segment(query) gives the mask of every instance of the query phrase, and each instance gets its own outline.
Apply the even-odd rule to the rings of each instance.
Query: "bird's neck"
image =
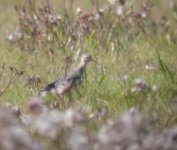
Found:
[[[87,63],[83,61],[82,60],[78,67],[78,69],[84,68],[83,69],[86,67]]]

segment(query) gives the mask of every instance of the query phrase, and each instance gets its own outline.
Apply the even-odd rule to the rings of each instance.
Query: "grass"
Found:
[[[153,7],[153,11],[156,12],[159,7],[166,10],[162,13],[168,18],[169,16],[169,24],[167,28],[157,25],[155,30],[149,25],[142,21],[142,26],[147,26],[143,29],[148,31],[143,32],[140,28],[136,28],[135,24],[126,25],[121,17],[114,19],[114,16],[109,18],[105,18],[103,25],[105,29],[100,28],[99,25],[92,28],[94,33],[84,36],[84,45],[81,46],[82,50],[90,53],[96,62],[89,64],[84,82],[80,89],[84,96],[80,97],[74,92],[73,107],[86,107],[90,112],[95,111],[99,108],[106,107],[109,111],[110,115],[114,116],[133,107],[138,108],[148,114],[152,112],[158,112],[161,119],[160,125],[165,125],[166,118],[170,117],[172,113],[171,106],[172,101],[177,95],[176,72],[177,56],[176,31],[174,31],[176,18],[175,15],[177,10],[165,9],[162,1],[157,1],[158,5]],[[71,50],[71,45],[65,45],[62,49],[60,44],[64,41],[62,40],[67,40],[67,36],[62,36],[60,31],[56,30],[59,38],[51,44],[50,42],[41,48],[37,48],[33,51],[28,50],[24,51],[19,48],[19,43],[9,43],[7,39],[7,30],[14,30],[18,22],[17,14],[13,10],[13,5],[17,5],[19,2],[3,1],[0,7],[1,14],[0,19],[0,30],[2,35],[0,41],[0,67],[3,69],[0,77],[0,89],[6,87],[9,81],[12,80],[10,75],[12,72],[9,67],[15,68],[19,71],[25,72],[16,79],[3,93],[0,98],[1,103],[10,103],[19,106],[25,112],[28,100],[32,96],[38,95],[39,89],[56,78],[63,73],[63,68],[65,65],[65,56],[72,56],[73,62],[70,67],[71,68],[78,64],[78,59],[76,59],[79,48],[75,42],[74,50]],[[138,78],[143,78],[149,87],[156,85],[160,88],[155,94],[151,91],[144,93],[131,93],[131,90],[134,85],[134,81]],[[37,85],[33,82],[28,83],[25,87],[25,85],[30,77],[39,77],[41,82]],[[49,103],[56,101],[56,98],[52,96],[48,96],[45,100]],[[152,13],[152,17],[161,21],[160,13],[156,13],[155,17]],[[149,70],[145,69],[145,65],[150,65],[152,64],[155,69]],[[48,50],[51,48],[54,49],[52,53]],[[79,2],[78,0],[74,5],[78,6]],[[174,122],[169,122],[172,124],[176,123],[175,119]],[[62,11],[57,8],[58,12]],[[115,28],[111,26],[115,24]],[[126,80],[123,78],[127,76]],[[54,1],[53,3],[58,3]]]

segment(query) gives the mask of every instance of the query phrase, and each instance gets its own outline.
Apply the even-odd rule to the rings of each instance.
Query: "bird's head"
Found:
[[[92,59],[91,55],[87,54],[89,53],[84,53],[83,55],[82,53],[81,59],[81,63],[86,64],[91,61],[92,61]]]

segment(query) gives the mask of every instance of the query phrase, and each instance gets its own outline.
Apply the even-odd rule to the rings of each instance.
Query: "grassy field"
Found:
[[[64,5],[62,0],[51,0],[49,5],[47,1],[36,1],[35,5],[33,0],[24,1],[10,0],[2,0],[0,7],[0,102],[0,149],[14,150],[17,149],[54,149],[87,150],[91,149],[98,150],[116,149],[125,150],[139,149],[147,150],[154,149],[159,150],[176,149],[177,128],[168,129],[177,124],[177,23],[177,2],[165,0],[164,1],[158,0],[143,1],[133,0],[121,5],[119,1],[115,2],[99,0],[99,5],[86,1],[74,0],[73,4]],[[79,88],[81,96],[73,88],[72,95],[72,102],[66,95],[63,101],[57,99],[54,95],[50,94],[43,98],[46,104],[38,97],[32,97],[40,95],[40,90],[47,84],[53,81],[66,72],[65,71],[66,66],[70,70],[77,66],[80,60],[80,56],[83,52],[87,52],[92,56],[94,61],[90,63],[84,76],[83,83]],[[59,102],[59,109],[50,109],[49,106],[53,105],[55,102]]]
[[[163,2],[159,1],[152,2],[152,8],[147,9],[148,18],[134,18],[129,23],[127,18],[132,19],[131,13],[125,17],[123,13],[121,16],[111,15],[106,11],[100,22],[93,24],[89,24],[91,31],[83,35],[83,39],[76,39],[67,44],[62,45],[62,40],[68,41],[67,27],[65,27],[65,34],[61,35],[59,26],[57,32],[59,38],[46,42],[41,46],[33,49],[28,44],[23,51],[19,45],[23,43],[32,42],[24,39],[16,42],[8,41],[8,35],[18,28],[18,15],[13,6],[23,4],[23,2],[6,0],[2,2],[0,9],[1,13],[0,20],[0,29],[1,33],[0,42],[0,62],[1,72],[0,77],[1,103],[8,103],[19,106],[24,111],[26,111],[27,102],[30,97],[38,95],[41,88],[61,75],[65,66],[65,57],[70,56],[73,60],[72,64],[69,64],[70,68],[76,66],[79,60],[77,54],[84,51],[89,52],[96,61],[89,64],[83,84],[80,89],[83,96],[79,97],[73,90],[73,108],[81,107],[85,108],[90,112],[103,108],[107,108],[110,114],[114,116],[133,107],[137,108],[150,115],[157,113],[160,119],[159,124],[163,126],[168,120],[172,118],[171,124],[176,123],[176,113],[173,108],[177,94],[176,73],[177,75],[177,54],[176,50],[177,46],[176,40],[177,32],[176,19],[177,21],[176,3],[172,6],[164,7],[169,4],[167,0]],[[140,3],[132,1],[133,10],[129,10],[137,13],[146,13],[146,11]],[[89,5],[76,1],[74,4],[74,14],[78,5],[88,12],[91,6],[90,2],[86,1]],[[136,81],[138,78],[146,88],[145,91],[136,91]],[[61,12],[62,17],[63,6],[62,2],[53,1],[53,5],[61,7],[56,7],[56,12]],[[107,2],[100,4],[103,7],[110,5],[111,11],[116,11],[116,5],[111,5]],[[51,95],[45,98],[48,103],[53,103],[57,99]],[[73,34],[79,30],[74,26],[72,30]],[[135,86],[135,92],[132,91]],[[65,101],[68,101],[66,96]]]

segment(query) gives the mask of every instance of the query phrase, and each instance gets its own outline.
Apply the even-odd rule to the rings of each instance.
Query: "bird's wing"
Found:
[[[51,91],[54,87],[55,89],[55,82],[53,82],[44,87],[41,91]]]
[[[58,78],[55,82],[55,87],[58,87],[64,85],[65,81],[66,81],[64,77],[62,77]]]
[[[70,81],[71,80],[76,80],[81,78],[80,73],[78,70],[74,70],[70,72],[69,72],[66,77],[66,79]]]
[[[63,79],[64,81],[63,77],[59,77],[58,79],[51,83],[45,86],[41,91],[51,91],[52,89],[57,87],[61,85],[62,83],[63,81],[64,83]]]

